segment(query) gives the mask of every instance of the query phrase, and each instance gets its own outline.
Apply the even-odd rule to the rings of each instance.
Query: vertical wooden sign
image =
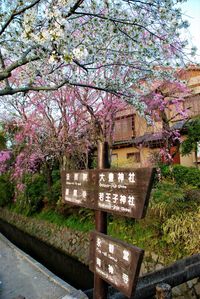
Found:
[[[103,279],[128,297],[132,296],[135,290],[143,257],[144,251],[141,249],[100,233],[94,232],[91,233],[90,252],[90,262],[89,266],[90,270],[99,275]]]

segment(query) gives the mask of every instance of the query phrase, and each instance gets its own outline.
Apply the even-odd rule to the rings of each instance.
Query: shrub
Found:
[[[185,199],[189,201],[195,201],[196,203],[200,203],[200,190],[198,189],[189,189],[185,191]]]
[[[177,255],[178,253],[178,259],[181,252],[181,248],[186,254],[194,254],[199,252],[200,250],[200,244],[199,240],[200,232],[200,209],[199,207],[196,211],[188,212],[187,212],[180,214],[174,215],[166,221],[163,225],[164,238],[169,245],[173,247],[174,246],[178,247]]]
[[[47,189],[45,193],[45,202],[47,205],[48,206],[55,207],[56,204],[59,200],[61,196],[61,181],[59,178],[58,180],[54,182],[50,190]]]
[[[200,188],[200,170],[194,167],[186,167],[179,165],[175,165],[173,168],[172,172],[172,176],[178,185],[182,186],[185,185],[191,185]]]
[[[159,165],[159,167],[161,172],[161,176],[165,178],[170,178],[168,179],[172,178],[172,167],[169,167],[171,166],[164,164],[163,164]]]
[[[168,181],[164,181],[159,183],[158,182],[157,188],[153,190],[152,195],[152,202],[155,203],[161,202],[165,202],[169,204],[176,201],[182,201],[184,198],[184,190],[177,186],[172,182]]]
[[[14,195],[14,188],[12,183],[11,182],[8,174],[4,174],[0,176],[0,206],[2,207],[7,205],[11,203],[13,199]]]
[[[60,170],[58,169],[54,169],[52,172],[52,177],[53,183],[58,182],[56,181],[60,180]]]
[[[57,202],[61,196],[61,181],[60,179],[58,180],[53,184],[52,189],[52,195],[53,199]]]
[[[153,190],[152,195],[152,199],[150,203],[151,213],[158,215],[162,220],[163,216],[165,218],[174,213],[176,209],[180,209],[182,205],[184,205],[185,196],[184,191],[184,190],[176,185],[172,182],[167,181],[163,181],[163,182],[158,183],[156,188]]]
[[[43,206],[43,202],[45,194],[45,190],[47,189],[47,185],[43,175],[39,174],[35,174],[33,175],[26,175],[24,179],[24,182],[26,187],[24,191],[25,192],[22,192],[17,196],[16,205],[15,207],[16,211],[20,212],[28,216],[40,210]]]

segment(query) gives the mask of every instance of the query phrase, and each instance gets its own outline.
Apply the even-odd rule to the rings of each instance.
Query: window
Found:
[[[139,163],[140,161],[140,152],[136,152],[134,153],[127,153],[127,159],[129,159],[133,161],[134,162]]]
[[[135,115],[128,115],[130,116],[126,116],[118,118],[115,120],[114,131],[114,141],[129,140],[135,137],[134,117],[134,116]]]

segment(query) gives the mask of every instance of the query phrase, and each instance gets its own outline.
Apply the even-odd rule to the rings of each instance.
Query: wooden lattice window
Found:
[[[118,118],[115,120],[114,131],[114,141],[118,141],[129,140],[135,137],[135,130],[134,115],[128,115],[130,116],[126,116]]]

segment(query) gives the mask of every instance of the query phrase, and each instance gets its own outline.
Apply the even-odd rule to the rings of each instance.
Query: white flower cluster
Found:
[[[41,57],[42,75],[46,72],[45,78],[53,82],[56,74],[61,80],[67,76],[73,83],[78,81],[89,85],[94,84],[102,89],[114,91],[125,95],[128,100],[138,102],[138,109],[146,109],[139,102],[138,92],[139,88],[133,88],[133,84],[142,85],[137,82],[149,81],[148,85],[159,77],[163,79],[172,77],[169,71],[156,71],[156,66],[168,67],[181,65],[183,58],[183,51],[185,43],[180,40],[180,29],[188,24],[183,21],[180,11],[176,6],[177,0],[158,0],[138,1],[106,0],[102,1],[96,0],[85,0],[79,7],[75,7],[76,0],[40,0],[37,5],[25,11],[19,18],[15,18],[0,37],[0,41],[5,45],[2,50],[7,52],[9,59],[20,58],[27,47],[33,46],[35,50]],[[13,12],[19,5],[18,0],[13,0],[13,5],[8,14]],[[39,62],[35,63],[36,73],[38,73]],[[61,64],[62,68],[56,67],[52,70],[55,64]],[[11,1],[2,0],[5,6]],[[32,1],[24,1],[23,7]]]

